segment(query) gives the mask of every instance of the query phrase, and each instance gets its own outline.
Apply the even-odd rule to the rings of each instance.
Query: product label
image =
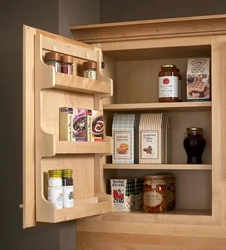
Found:
[[[163,196],[159,193],[155,191],[151,191],[149,192],[144,192],[143,197],[143,201],[144,205],[148,206],[153,207],[157,206],[161,204],[163,200]]]
[[[64,64],[65,65],[61,65],[61,73],[63,73],[73,75],[73,66],[72,65],[68,65]]]
[[[130,131],[126,132],[118,132],[116,131],[114,135],[114,151],[115,149],[114,157],[117,159],[131,159],[132,157],[132,151],[130,147],[131,145],[131,133]]]
[[[73,186],[63,186],[63,207],[65,208],[69,208],[74,206],[73,188]]]
[[[49,201],[54,204],[56,205],[56,209],[62,209],[63,207],[63,188],[62,186],[60,187],[48,187],[48,201]]]
[[[178,97],[178,76],[163,76],[159,77],[159,98],[170,97]]]
[[[141,139],[140,137],[142,150],[141,153],[141,158],[144,159],[157,159],[158,157],[158,131],[141,131]]]
[[[126,180],[123,180],[118,179],[114,180],[111,180],[111,188],[112,192],[113,204],[114,211],[125,211],[126,209],[125,195],[126,189]]]

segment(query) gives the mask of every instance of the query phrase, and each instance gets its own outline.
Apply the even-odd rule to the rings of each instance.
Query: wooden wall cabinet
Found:
[[[226,103],[225,98],[226,90],[225,86],[226,76],[226,15],[209,16],[156,20],[80,26],[71,27],[75,39],[99,47],[103,52],[105,65],[115,66],[111,76],[114,80],[114,103],[102,106],[106,117],[111,120],[114,112],[126,113],[143,112],[165,112],[169,114],[171,139],[171,164],[111,164],[108,160],[104,167],[104,181],[107,186],[110,178],[139,177],[158,172],[173,172],[176,176],[176,210],[160,214],[149,214],[142,212],[114,212],[95,217],[78,220],[78,249],[183,249],[224,249],[226,228],[226,198],[225,194],[226,182],[225,153],[226,140],[225,127]],[[211,102],[186,102],[185,91],[185,79],[188,58],[198,58],[208,56],[211,60]],[[182,103],[158,103],[158,74],[161,65],[166,63],[175,64],[180,68],[183,78],[182,91]],[[205,129],[207,144],[203,157],[203,164],[197,165],[186,165],[186,155],[183,145],[184,133],[187,127],[199,126]],[[108,135],[112,133],[109,128]]]

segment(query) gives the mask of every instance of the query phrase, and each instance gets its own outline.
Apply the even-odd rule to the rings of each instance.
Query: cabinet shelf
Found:
[[[140,169],[159,170],[210,170],[212,169],[212,165],[210,164],[104,164],[104,169],[128,169],[132,170],[133,169]]]
[[[207,101],[205,102],[189,102],[161,103],[141,103],[121,104],[116,104],[104,105],[104,107],[103,107],[105,111],[143,111],[154,110],[173,111],[177,111],[175,112],[182,111],[195,111],[193,110],[202,111],[206,111],[211,110],[212,103],[211,101]]]

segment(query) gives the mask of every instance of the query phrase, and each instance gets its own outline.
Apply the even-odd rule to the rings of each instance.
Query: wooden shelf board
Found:
[[[210,164],[104,164],[104,169],[140,169],[159,170],[182,170],[210,170],[212,169],[212,165]]]
[[[56,79],[54,88],[72,91],[94,94],[107,94],[111,95],[111,84],[107,82],[96,80],[94,80],[87,78],[71,75],[69,75],[61,73],[56,72]]]
[[[60,141],[56,142],[56,154],[112,154],[112,143],[110,142],[73,142],[63,141]]]
[[[165,103],[142,103],[120,104],[116,104],[104,105],[103,108],[106,111],[142,111],[155,110],[174,111],[186,111],[193,110],[191,111],[198,110],[204,111],[212,109],[211,108],[212,103],[211,101],[208,101],[204,102],[185,102]]]

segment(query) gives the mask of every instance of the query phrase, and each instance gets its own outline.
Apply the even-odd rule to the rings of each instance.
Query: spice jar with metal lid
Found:
[[[65,208],[69,208],[74,206],[74,198],[73,194],[74,190],[73,183],[73,170],[71,169],[64,169],[63,172],[62,176],[64,177],[62,178],[63,184],[63,207]]]
[[[87,62],[83,62],[83,76],[86,78],[88,78],[96,80],[97,62],[96,64],[96,62],[86,61]]]
[[[55,67],[55,71],[57,72],[61,72],[61,55],[59,53],[55,52],[49,52],[45,53],[45,62],[47,65],[51,65]]]
[[[63,194],[62,177],[62,170],[49,170],[48,173],[49,178],[48,179],[48,201],[49,201],[55,205],[57,209],[62,209],[63,207]]]
[[[71,56],[64,55],[62,56],[61,57],[61,72],[67,74],[73,75],[73,57]]]
[[[147,212],[156,213],[164,212],[167,211],[166,191],[167,189],[165,180],[163,175],[148,175],[144,178],[143,189],[143,210]]]
[[[185,134],[185,138],[183,143],[184,145],[185,150],[187,154],[187,163],[190,164],[202,164],[202,155],[206,145],[205,134],[203,130],[203,128],[193,127],[191,127],[186,129],[187,131]]]
[[[176,65],[170,64],[166,64],[161,66],[161,70],[159,73],[159,102],[179,102],[178,92],[178,88],[179,74],[176,69]]]

